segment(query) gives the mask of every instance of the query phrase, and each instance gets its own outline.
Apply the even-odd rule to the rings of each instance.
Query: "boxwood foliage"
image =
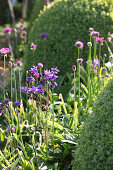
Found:
[[[30,46],[31,42],[33,42],[38,45],[38,47],[34,54],[35,58],[35,63],[40,62],[44,63],[47,68],[50,67],[57,66],[60,70],[60,74],[64,74],[67,71],[71,71],[71,66],[76,63],[75,62],[77,57],[77,49],[74,47],[74,43],[79,40],[85,42],[85,46],[81,52],[81,56],[79,57],[84,57],[86,60],[88,55],[88,50],[87,43],[89,40],[89,27],[93,27],[95,30],[101,32],[100,37],[104,36],[106,38],[109,31],[113,32],[112,31],[112,29],[113,21],[111,16],[112,12],[112,5],[111,0],[78,0],[56,0],[51,4],[53,5],[45,7],[44,9],[35,21],[29,34],[28,40],[28,44],[25,51],[25,69],[28,69],[27,70],[31,67],[33,54],[31,50],[30,51]],[[40,36],[40,34],[44,32],[48,34],[48,38],[44,41]],[[108,48],[103,46],[104,50],[105,54]]]
[[[93,111],[91,115],[89,116],[87,120],[83,126],[82,130],[80,131],[77,148],[76,148],[74,156],[73,166],[73,170],[109,170],[113,169],[113,79],[109,81],[109,82],[104,89],[99,95],[97,100],[94,102]]]

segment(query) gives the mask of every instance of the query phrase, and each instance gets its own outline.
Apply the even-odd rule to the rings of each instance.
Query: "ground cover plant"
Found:
[[[29,47],[32,41],[39,46],[34,53],[35,59],[36,57],[36,62],[43,62],[45,68],[54,67],[57,65],[60,70],[60,75],[64,75],[66,71],[67,72],[71,72],[71,67],[72,63],[74,63],[77,58],[77,51],[74,46],[74,42],[79,41],[85,42],[85,46],[81,52],[82,57],[86,60],[88,55],[87,44],[89,40],[87,34],[88,36],[88,27],[92,27],[101,32],[101,36],[107,38],[108,32],[112,32],[112,26],[113,22],[112,17],[112,4],[110,0],[104,0],[106,1],[100,0],[101,1],[93,0],[57,0],[52,3],[43,9],[40,15],[37,15],[37,19],[33,23],[31,30],[28,37],[28,44],[26,49],[24,58],[25,66],[25,71],[30,68],[30,62],[32,59],[32,52]],[[43,32],[48,33],[48,38],[44,39],[39,35]],[[102,50],[102,54],[107,53],[108,55],[108,51],[106,45],[104,45]]]
[[[34,66],[35,60],[34,56],[32,59],[31,67],[26,73],[26,81],[22,85],[22,61],[17,60],[15,57],[16,52],[12,50],[12,45],[10,42],[9,48],[1,48],[0,53],[4,59],[3,76],[3,99],[0,103],[0,117],[1,121],[0,134],[0,140],[1,144],[0,153],[0,168],[23,169],[63,169],[72,169],[72,164],[71,164],[73,152],[76,148],[78,136],[78,131],[81,126],[82,122],[86,120],[92,111],[92,105],[97,96],[106,84],[108,80],[112,78],[112,62],[113,58],[112,53],[107,43],[108,49],[110,55],[106,56],[106,53],[102,56],[101,50],[105,41],[103,37],[100,37],[100,33],[92,28],[89,28],[89,42],[87,42],[88,52],[89,53],[87,63],[81,57],[81,51],[84,47],[84,43],[80,41],[76,41],[74,45],[78,52],[78,57],[76,61],[76,66],[74,63],[71,67],[73,75],[72,82],[72,90],[71,88],[66,104],[63,98],[62,94],[57,94],[53,91],[57,85],[58,76],[60,71],[57,66],[50,69],[44,69],[44,66],[41,62]],[[10,66],[9,72],[10,78],[10,91],[7,91],[5,81],[6,83],[6,59],[13,51],[13,61],[10,56],[9,66]],[[4,29],[4,34],[7,36],[11,36],[13,29],[8,27]],[[33,53],[39,47],[31,41],[30,49]],[[43,39],[48,37],[48,33],[42,33],[41,35]],[[108,57],[108,63],[105,62],[105,58]],[[86,64],[86,69],[84,69],[83,62]],[[16,33],[21,30],[14,29]],[[99,47],[99,53],[96,52]],[[24,28],[24,25],[19,26]]]

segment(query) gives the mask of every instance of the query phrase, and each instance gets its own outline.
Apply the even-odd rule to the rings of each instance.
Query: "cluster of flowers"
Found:
[[[57,85],[58,84],[54,81],[58,78],[57,73],[60,71],[56,68],[52,68],[49,70],[44,70],[44,72],[42,75],[42,69],[43,65],[42,63],[38,63],[38,66],[32,66],[34,67],[29,70],[30,75],[31,76],[27,78],[26,81],[27,84],[26,85],[24,88],[21,88],[22,92],[28,94],[28,100],[30,97],[32,92],[37,98],[41,96],[39,95],[45,95],[43,94],[48,91],[45,91],[48,89],[46,89],[47,87],[47,82],[51,88],[55,88]]]

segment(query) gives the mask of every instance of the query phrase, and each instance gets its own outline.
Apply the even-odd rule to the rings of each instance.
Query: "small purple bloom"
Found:
[[[10,49],[8,48],[4,48],[0,49],[0,54],[2,55],[9,54],[10,53]]]
[[[73,72],[74,71],[76,71],[76,65],[72,65]]]
[[[31,95],[31,93],[29,93],[27,97],[28,101],[30,99]]]
[[[96,40],[96,42],[102,45],[103,45],[104,41],[104,37],[97,37]]]
[[[99,60],[97,59],[94,60],[94,65],[97,66],[99,65]]]
[[[4,28],[3,32],[6,34],[10,34],[12,32],[12,28],[8,27]]]
[[[37,45],[33,43],[32,43],[30,47],[32,51],[33,49],[35,51],[37,47]]]
[[[82,60],[84,59],[81,58],[77,59],[78,64],[79,63],[82,63],[84,61]]]
[[[84,44],[83,42],[79,41],[78,41],[73,45],[79,48],[83,48]]]
[[[34,82],[36,80],[32,77],[28,77],[26,80],[28,84],[29,83]]]
[[[37,91],[37,87],[33,86],[31,87],[33,88],[28,88],[28,90],[34,93],[38,92]]]
[[[20,66],[18,67],[22,66],[22,62],[21,61],[18,61],[16,62],[17,66]]]
[[[6,107],[7,105],[8,107],[9,102],[8,99],[5,99],[4,103]]]
[[[105,78],[107,78],[111,76],[110,74],[105,74]]]
[[[103,58],[106,58],[108,56],[105,54],[104,53]]]
[[[28,89],[25,87],[26,88],[21,88],[21,89],[23,93],[27,93]]]
[[[98,37],[100,33],[96,31],[92,31],[90,34],[90,36],[94,37]]]
[[[22,32],[23,35],[26,35],[27,33],[24,29]]]
[[[37,90],[37,91],[39,95],[43,95],[45,91],[44,87],[42,85],[38,85]]]
[[[51,84],[51,88],[55,88],[57,85],[57,83],[56,82],[52,82]]]
[[[36,74],[38,72],[37,67],[38,66],[35,67],[34,65],[33,68],[32,67],[30,71],[29,69],[30,72]]]
[[[100,68],[103,70],[101,71],[106,71],[108,69],[105,67]]]
[[[16,107],[20,106],[21,103],[18,101],[13,102],[15,103],[15,106],[18,106]]]
[[[43,66],[43,64],[42,63],[38,63],[38,66],[42,68]]]
[[[51,68],[51,70],[53,74],[56,74],[60,71],[56,68]]]
[[[112,55],[108,57],[111,59],[113,59],[113,55]]]
[[[0,107],[2,105],[1,101],[0,103]]]
[[[41,37],[44,39],[48,38],[48,34],[47,33],[44,33],[40,34],[40,38]]]
[[[92,44],[93,43],[89,42],[87,44],[88,47],[92,46]]]

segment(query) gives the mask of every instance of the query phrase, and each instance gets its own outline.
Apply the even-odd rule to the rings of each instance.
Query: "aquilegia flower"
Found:
[[[37,45],[33,43],[32,43],[30,47],[31,49],[31,50],[35,51],[37,47]]]
[[[12,28],[8,27],[4,28],[3,32],[6,34],[10,34],[12,32]]]
[[[84,44],[83,42],[79,41],[78,41],[73,45],[79,48],[83,48]]]
[[[27,83],[30,83],[35,81],[36,80],[32,77],[28,77],[26,80]]]
[[[51,84],[51,88],[55,88],[57,85],[57,83],[56,82],[52,82]]]
[[[100,33],[96,31],[92,31],[90,34],[90,36],[94,37],[98,37]]]
[[[48,34],[47,33],[44,33],[40,34],[40,38],[41,37],[44,39],[48,38]]]
[[[5,55],[10,53],[10,49],[8,48],[2,48],[1,50],[0,48],[0,53],[1,55]]]
[[[37,90],[37,91],[39,95],[43,95],[45,91],[44,87],[42,85],[38,85]]]
[[[28,90],[26,86],[23,88],[21,88],[22,92],[26,94]]]
[[[6,98],[4,102],[5,106],[8,106],[9,102],[8,98],[7,100]]]
[[[82,57],[81,59],[80,57],[78,60],[77,58],[77,63],[82,63],[83,61]]]
[[[99,60],[97,59],[94,60],[94,65],[95,67],[99,65]]]
[[[103,45],[104,41],[104,37],[97,37],[96,40],[96,42],[102,45]]]
[[[51,68],[51,70],[53,74],[56,74],[60,71],[56,68]]]
[[[21,103],[18,101],[13,102],[15,103],[15,106],[18,106],[16,107],[20,106]]]
[[[30,68],[32,69],[28,71],[31,73],[37,74],[36,73],[38,72],[37,67],[38,66],[33,66],[33,68]]]
[[[111,76],[111,75],[107,73],[106,75],[105,73],[105,78],[107,78]]]

